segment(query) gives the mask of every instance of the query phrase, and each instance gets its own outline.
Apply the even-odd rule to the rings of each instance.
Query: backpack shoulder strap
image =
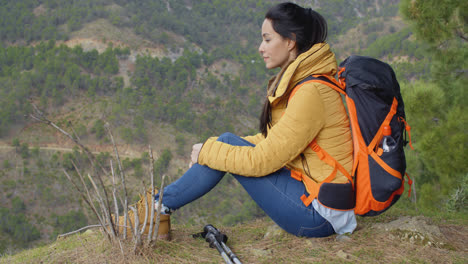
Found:
[[[311,75],[304,79],[298,83],[296,85],[290,94],[289,101],[292,97],[302,85],[312,82],[320,83],[326,85],[331,88],[342,94],[346,95],[345,88],[345,87],[342,83],[337,81],[336,79],[331,76],[327,75]]]
[[[349,181],[352,185],[354,190],[354,182],[352,177],[345,168],[323,149],[319,146],[314,139],[308,146],[318,155],[319,159],[333,167],[333,172],[321,183],[330,183],[335,177],[338,170],[347,177]],[[331,76],[321,75],[313,75],[306,78],[300,82],[296,85],[291,93],[288,101],[290,100],[302,85],[312,82],[316,82],[321,83],[328,86],[342,94],[346,95],[345,91],[343,86]],[[303,196],[301,198],[306,205],[310,204],[310,202],[317,196],[312,193],[309,197]],[[306,176],[301,175],[303,179]],[[312,184],[315,186],[320,186],[316,184]],[[317,190],[319,188],[314,188]]]

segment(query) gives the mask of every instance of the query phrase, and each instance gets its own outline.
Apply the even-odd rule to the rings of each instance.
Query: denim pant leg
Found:
[[[271,174],[263,177],[248,177],[237,175],[233,175],[245,189],[255,202],[264,210],[267,215],[281,227],[288,232],[297,236],[316,237],[328,236],[334,233],[331,224],[318,214],[310,204],[307,208],[300,199],[300,196],[306,192],[304,184],[290,177],[290,171],[286,169],[281,169]],[[195,164],[179,179],[165,188],[164,191],[163,204],[172,209],[177,209],[186,204],[199,198],[211,190],[222,178],[225,174],[225,172],[218,171],[202,165]],[[253,146],[251,143],[231,133],[225,133],[218,138],[218,140],[232,145],[241,146]]]

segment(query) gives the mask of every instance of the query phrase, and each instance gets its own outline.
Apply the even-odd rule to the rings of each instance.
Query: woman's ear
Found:
[[[292,34],[292,38],[288,39],[288,50],[291,51],[295,49],[296,49],[296,36],[293,32]]]
[[[292,40],[289,40],[288,43],[288,50],[291,51],[295,49],[296,47],[296,41]]]
[[[298,51],[297,50],[296,41],[292,40],[288,40],[288,44],[287,47],[291,58],[294,60],[297,56]]]

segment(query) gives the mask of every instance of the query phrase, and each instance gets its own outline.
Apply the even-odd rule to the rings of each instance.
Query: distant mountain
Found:
[[[89,163],[72,142],[56,131],[31,119],[32,103],[38,106],[49,118],[81,140],[107,165],[113,149],[104,125],[109,122],[125,161],[124,166],[133,200],[141,189],[142,181],[148,184],[148,143],[154,148],[159,167],[158,176],[165,172],[173,182],[187,167],[189,152],[192,144],[227,131],[243,135],[256,133],[260,105],[265,95],[266,82],[275,71],[267,71],[258,54],[259,31],[266,9],[278,1],[247,0],[211,1],[174,0],[168,1],[141,0],[137,1],[120,0],[42,1],[32,0],[14,1],[10,0],[0,5],[0,128],[0,160],[3,168],[0,174],[0,222],[14,226],[1,229],[0,252],[9,249],[13,241],[19,247],[29,246],[38,241],[51,241],[56,234],[95,220],[63,175],[62,167],[73,172],[72,160],[84,169],[89,168]],[[317,10],[327,18],[329,27],[329,41],[341,60],[353,53],[370,54],[396,62],[410,63],[419,58],[410,38],[411,34],[398,14],[398,1],[316,0],[296,2]],[[211,219],[227,225],[263,215],[260,209],[249,203],[245,192],[228,178],[217,192],[181,211],[175,221],[181,223],[194,223],[203,219]],[[386,37],[386,43],[400,43],[407,49],[394,50],[377,42]],[[209,214],[202,208],[216,207],[217,214]],[[215,195],[229,197],[227,201],[219,204]],[[14,229],[31,230],[28,236]],[[412,76],[421,72],[404,71]]]

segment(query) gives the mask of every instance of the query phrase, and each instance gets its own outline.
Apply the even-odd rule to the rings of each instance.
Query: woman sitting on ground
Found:
[[[280,72],[270,80],[267,90],[267,95],[260,121],[260,133],[254,136],[240,137],[230,133],[211,138],[202,144],[194,144],[191,157],[192,161],[190,169],[180,178],[165,188],[162,203],[163,213],[169,213],[195,200],[210,191],[222,178],[228,172],[234,176],[252,198],[275,223],[288,232],[297,236],[314,237],[329,236],[335,232],[340,234],[354,231],[356,222],[353,209],[339,210],[327,207],[318,202],[316,193],[307,182],[320,183],[333,172],[333,168],[319,158],[317,154],[308,146],[313,140],[340,163],[349,173],[352,169],[353,153],[352,141],[348,118],[339,93],[323,83],[303,81],[313,75],[325,75],[333,78],[337,72],[336,58],[325,41],[327,36],[327,24],[322,16],[310,8],[304,8],[292,3],[282,3],[271,8],[266,14],[261,31],[262,41],[259,47],[259,51],[268,69],[280,68]],[[339,170],[331,183],[347,184],[348,180]],[[323,190],[325,195],[350,202],[340,193],[329,190]],[[292,97],[291,92],[297,85],[302,85]],[[156,205],[159,196],[155,195]]]

